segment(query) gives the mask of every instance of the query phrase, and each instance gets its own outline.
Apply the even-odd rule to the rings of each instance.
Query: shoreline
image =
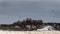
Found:
[[[60,31],[6,31],[0,30],[0,34],[60,34]]]

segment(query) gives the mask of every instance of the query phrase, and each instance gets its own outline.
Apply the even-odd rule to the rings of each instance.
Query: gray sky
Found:
[[[0,0],[0,21],[1,25],[3,22],[4,24],[7,23],[7,24],[12,23],[16,21],[21,20],[28,18],[37,19],[41,19],[45,22],[60,22],[59,19],[60,21],[60,0]],[[52,13],[52,8],[54,11]]]

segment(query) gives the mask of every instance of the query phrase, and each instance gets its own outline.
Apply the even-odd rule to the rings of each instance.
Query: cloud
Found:
[[[11,21],[9,21],[9,20],[12,20],[13,21],[14,20],[15,21],[16,19],[15,18],[17,18],[17,17],[15,17],[15,16],[20,16],[18,18],[20,17],[24,19],[28,17],[30,17],[34,19],[43,19],[46,22],[46,21],[51,21],[52,20],[53,21],[54,20],[54,21],[60,20],[60,19],[57,18],[60,18],[59,14],[60,14],[59,10],[60,11],[60,2],[58,2],[59,0],[56,1],[56,0],[20,0],[21,1],[13,0],[13,1],[12,0],[9,0],[7,1],[7,0],[3,1],[0,2],[0,15],[4,15],[3,17],[0,17],[0,18],[4,18],[4,19],[2,19],[2,22],[3,22],[3,20],[4,20],[4,22],[6,21],[7,23],[9,22],[10,23]],[[54,9],[54,13],[51,12],[52,8]],[[11,17],[11,16],[14,16],[14,17]],[[54,17],[53,15],[55,15]],[[7,17],[5,17],[6,15]],[[7,22],[8,19],[8,22]],[[5,19],[7,19],[5,20]],[[9,17],[8,16],[9,16]],[[48,18],[47,17],[48,17]],[[47,19],[46,19],[47,18]],[[46,19],[46,20],[45,19]]]

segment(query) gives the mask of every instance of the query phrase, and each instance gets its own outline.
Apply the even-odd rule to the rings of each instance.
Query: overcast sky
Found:
[[[9,24],[19,20],[22,20],[28,18],[37,19],[41,19],[45,22],[60,22],[60,0],[0,0],[0,23],[3,24]]]

